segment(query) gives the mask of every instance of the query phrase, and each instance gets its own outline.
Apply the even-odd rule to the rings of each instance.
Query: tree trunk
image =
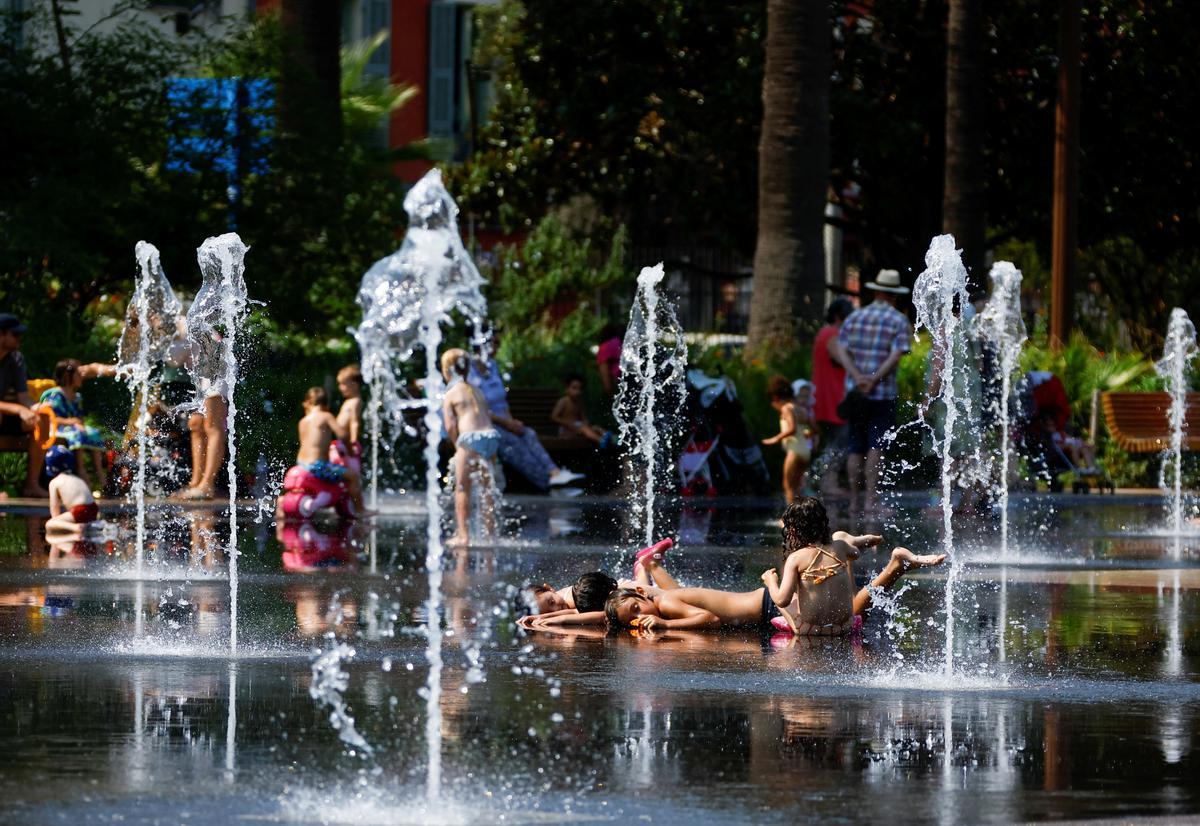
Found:
[[[286,135],[321,144],[335,145],[341,140],[342,120],[340,96],[340,58],[341,4],[327,0],[282,0],[280,7],[283,53],[278,103],[280,126]]]
[[[961,249],[973,289],[985,284],[984,264],[986,237],[986,183],[983,148],[986,137],[984,120],[983,25],[983,0],[951,0],[949,14],[946,82],[945,175],[943,198],[943,231],[952,233]]]
[[[771,349],[794,349],[804,321],[819,322],[825,308],[823,228],[829,173],[831,37],[831,11],[826,0],[767,0],[766,62],[763,85],[764,110],[759,150],[759,185],[758,226],[747,358]]]

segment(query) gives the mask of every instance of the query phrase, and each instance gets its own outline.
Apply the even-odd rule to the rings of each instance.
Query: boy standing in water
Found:
[[[344,436],[334,440],[331,447],[330,460],[337,464],[344,465],[361,475],[361,446],[362,376],[358,365],[349,365],[339,370],[337,377],[337,387],[344,399],[336,418]]]
[[[449,545],[466,545],[469,540],[468,522],[473,468],[478,474],[482,485],[485,532],[493,536],[495,529],[495,505],[492,495],[491,462],[499,448],[500,437],[492,422],[486,402],[479,390],[465,380],[469,371],[469,359],[464,349],[452,348],[443,353],[441,360],[442,373],[447,385],[443,401],[443,418],[449,439],[457,448],[452,460],[455,473],[455,502],[456,532]]]
[[[332,464],[328,459],[333,438],[345,438],[346,434],[342,427],[329,411],[324,388],[312,387],[307,391],[303,404],[305,415],[298,424],[300,445],[296,463],[317,479],[337,484],[344,484],[353,502],[355,513],[364,514],[359,473],[348,467]]]
[[[47,533],[68,533],[78,536],[82,535],[84,525],[99,519],[98,507],[88,484],[76,474],[76,460],[74,454],[63,446],[55,445],[45,453],[45,469],[51,480],[49,484],[50,508],[51,517],[46,524]]]

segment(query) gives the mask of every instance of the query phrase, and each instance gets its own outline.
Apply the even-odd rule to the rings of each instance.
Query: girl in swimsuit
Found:
[[[852,564],[862,550],[879,545],[883,537],[876,535],[854,536],[845,532],[830,532],[826,510],[819,499],[801,496],[798,501],[788,506],[782,518],[784,549],[790,553],[785,561],[782,582],[774,568],[763,573],[762,580],[781,616],[797,635],[835,636],[851,633],[855,624],[855,618],[870,607],[870,587],[889,587],[910,568],[938,565],[945,559],[944,555],[917,555],[904,548],[894,548],[889,563],[868,587],[855,591]]]
[[[782,376],[777,375],[771,378],[768,390],[771,404],[780,414],[780,433],[761,441],[765,445],[781,444],[785,451],[782,483],[786,500],[790,505],[799,495],[811,457],[812,450],[811,419],[808,398],[796,398],[790,383]],[[811,388],[806,388],[807,393],[811,395]]]

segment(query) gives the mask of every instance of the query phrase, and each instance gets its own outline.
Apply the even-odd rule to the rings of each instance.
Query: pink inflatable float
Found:
[[[287,519],[308,519],[317,511],[326,507],[334,507],[341,518],[356,518],[352,502],[344,485],[319,479],[300,466],[292,466],[284,477],[284,494],[280,497],[279,508]]]

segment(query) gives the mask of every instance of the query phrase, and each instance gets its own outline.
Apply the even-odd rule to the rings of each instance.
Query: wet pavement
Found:
[[[279,529],[247,512],[240,522],[238,653],[229,654],[230,600],[221,512],[168,510],[155,516],[150,550],[139,578],[127,528],[74,546],[46,546],[37,514],[10,508],[0,522],[0,821],[49,823],[410,822],[563,822],[746,823],[895,821],[942,824],[1200,815],[1200,538],[1163,536],[1161,504],[1152,498],[1016,497],[1009,553],[995,547],[996,519],[957,523],[966,582],[956,602],[956,675],[943,675],[943,571],[909,578],[893,612],[872,611],[860,638],[813,641],[753,633],[668,633],[652,638],[588,631],[518,635],[508,616],[514,587],[528,581],[563,584],[599,567],[624,575],[629,565],[628,510],[617,500],[512,498],[508,539],[446,556],[442,800],[426,803],[423,517],[416,498],[390,500],[373,527],[323,523]],[[684,583],[750,590],[778,559],[778,504],[760,500],[718,500],[667,519],[681,541],[667,562]],[[342,641],[354,648],[344,700],[371,752],[345,744],[310,691],[314,653]],[[924,550],[937,543],[939,516],[912,495],[882,529],[888,542]],[[855,567],[860,580],[882,566],[885,556],[868,553]]]

